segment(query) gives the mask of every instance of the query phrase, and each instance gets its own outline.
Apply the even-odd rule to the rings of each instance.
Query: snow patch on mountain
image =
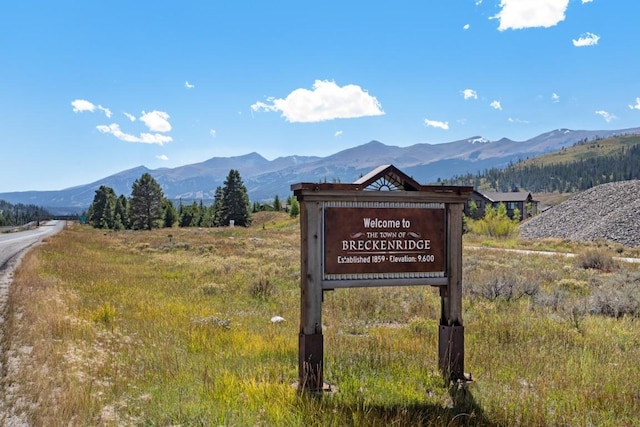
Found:
[[[478,143],[479,144],[490,143],[491,141],[483,137],[475,137],[467,140],[469,143],[474,144]]]

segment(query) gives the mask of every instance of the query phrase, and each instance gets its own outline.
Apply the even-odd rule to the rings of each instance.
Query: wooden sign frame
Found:
[[[439,288],[442,308],[439,330],[439,368],[453,379],[464,379],[464,331],[462,319],[462,215],[464,204],[474,188],[465,186],[422,186],[392,165],[382,165],[352,184],[323,183],[319,184],[305,183],[293,184],[291,188],[300,204],[301,252],[301,305],[299,347],[299,388],[316,392],[324,390],[323,374],[322,293],[327,290],[354,287],[427,285]]]

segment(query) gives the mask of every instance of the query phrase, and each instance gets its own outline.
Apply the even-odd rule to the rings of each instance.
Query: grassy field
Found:
[[[349,289],[325,292],[323,308],[325,356],[325,380],[338,390],[318,397],[296,391],[299,314],[299,228],[297,220],[273,213],[257,215],[251,228],[157,230],[150,232],[104,232],[75,224],[27,254],[14,278],[5,325],[4,388],[10,410],[3,422],[19,420],[33,426],[390,426],[544,426],[640,426],[640,292],[640,266],[616,264],[602,248],[585,248],[565,242],[543,243],[520,242],[523,247],[548,250],[555,245],[570,251],[591,251],[575,258],[476,250],[464,251],[465,368],[476,381],[464,387],[445,382],[437,368],[437,342],[440,301],[437,291],[429,287]],[[479,238],[469,240],[465,245],[491,244]],[[593,258],[608,261],[605,266],[588,264]],[[271,317],[282,316],[286,321],[272,324]]]

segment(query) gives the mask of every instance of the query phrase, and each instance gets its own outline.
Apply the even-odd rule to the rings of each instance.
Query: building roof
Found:
[[[532,196],[530,192],[486,192],[485,193],[477,192],[485,198],[492,202],[521,202],[534,201]]]

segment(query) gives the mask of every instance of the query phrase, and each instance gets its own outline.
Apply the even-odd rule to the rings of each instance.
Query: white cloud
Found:
[[[184,87],[188,89],[192,89],[195,88],[195,85],[191,84],[187,81],[185,81],[184,86]]]
[[[425,119],[424,122],[426,126],[447,130],[449,129],[449,125],[448,122],[444,122],[440,121]]]
[[[215,138],[217,134],[216,130],[214,129],[210,129],[209,133],[212,138]]]
[[[491,107],[497,110],[502,110],[501,104],[500,101],[494,100],[490,105]]]
[[[592,46],[597,45],[600,38],[601,37],[595,34],[587,32],[578,39],[574,39],[572,40],[573,44],[575,47],[579,47]]]
[[[273,104],[268,104],[261,101],[258,101],[250,106],[251,110],[255,112],[261,111],[272,112],[279,111],[279,109]],[[275,102],[275,98],[271,97],[270,96],[267,100],[267,101],[271,102]]]
[[[155,110],[148,113],[142,110],[142,116],[138,119],[141,121],[153,132],[167,132],[172,129],[171,125],[168,121],[170,116],[165,112]]]
[[[165,112],[155,110],[148,113],[142,112],[140,119],[149,129],[152,133],[141,133],[137,136],[123,132],[120,128],[119,124],[115,123],[108,125],[99,125],[95,127],[99,132],[110,134],[123,141],[130,142],[153,144],[157,144],[162,145],[172,141],[172,137],[160,134],[171,130],[171,126],[168,120],[170,116]],[[77,99],[71,102],[74,112],[94,112],[98,110],[103,112],[107,118],[111,118],[112,114],[111,110],[100,105],[96,105],[87,100]],[[127,112],[122,113],[132,122],[136,121],[136,116]]]
[[[470,24],[465,24],[463,27],[464,30],[468,30],[470,28]]]
[[[478,97],[476,91],[471,89],[466,89],[461,92],[462,93],[465,100],[467,100],[472,98],[474,99],[478,99]]]
[[[165,161],[169,160],[168,156],[164,155],[166,154],[160,154],[162,155],[157,155],[156,158],[160,160]]]
[[[97,109],[101,111],[105,114],[107,118],[111,118],[112,112],[107,108],[97,104],[97,106],[89,101],[80,99],[77,99],[71,102],[71,104],[75,113],[88,111],[89,112],[93,112]]]
[[[557,93],[553,92],[551,98],[554,103],[555,103],[559,102],[560,98],[560,97]]]
[[[107,109],[109,108],[102,107],[100,104],[98,107],[99,110],[103,111],[107,118],[111,118],[112,114],[111,110]]]
[[[636,98],[636,104],[634,105],[629,104],[629,108],[631,109],[635,109],[640,110],[640,97]]]
[[[593,0],[581,0],[583,4],[593,2]]]
[[[517,123],[526,124],[530,123],[528,121],[517,118],[513,118],[509,117],[508,120],[511,123]]]
[[[604,110],[597,110],[599,111],[595,111],[595,114],[599,115],[608,123],[609,123],[614,120],[618,118],[617,117],[611,113],[608,112]]]
[[[499,13],[493,16],[494,19],[499,19],[500,23],[498,29],[500,32],[508,29],[521,29],[538,27],[542,27],[546,28],[554,26],[565,19],[565,12],[569,4],[569,0],[501,0],[500,5],[501,9]]]
[[[103,125],[96,126],[96,129],[102,133],[106,133],[114,135],[117,138],[123,141],[130,142],[153,144],[163,145],[164,144],[172,141],[171,137],[157,133],[153,134],[149,133],[141,133],[139,137],[134,135],[129,134],[122,132],[118,124],[112,122],[111,126]]]
[[[338,130],[340,131],[336,131],[334,134],[334,137],[338,137],[342,135],[343,133],[343,131],[342,130]]]
[[[268,98],[267,103],[258,101],[251,106],[252,111],[281,112],[283,117],[290,122],[318,122],[342,118],[356,118],[360,117],[385,115],[378,100],[360,87],[352,84],[341,87],[332,81],[315,80],[312,90],[301,88],[294,90],[284,99]]]
[[[78,99],[77,99],[73,101],[72,100],[71,104],[73,108],[73,112],[86,112],[84,111],[94,112],[96,108],[96,106],[92,103],[86,100]]]

